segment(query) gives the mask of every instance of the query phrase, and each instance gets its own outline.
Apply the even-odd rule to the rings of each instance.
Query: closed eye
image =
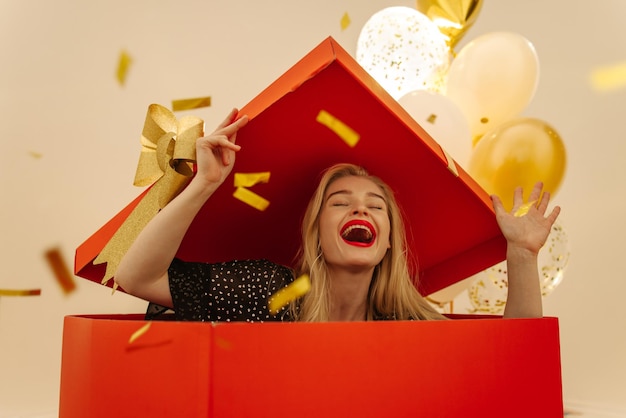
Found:
[[[386,205],[385,202],[380,199],[374,199],[367,202],[367,206],[369,209],[378,210],[382,210],[386,209]]]

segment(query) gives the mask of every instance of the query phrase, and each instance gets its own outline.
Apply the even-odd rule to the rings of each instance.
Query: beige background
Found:
[[[361,26],[376,10],[395,5],[414,6],[414,1],[354,0],[287,1],[156,1],[0,0],[0,93],[1,137],[0,288],[42,288],[41,297],[0,298],[0,416],[54,416],[57,409],[63,316],[68,314],[142,312],[146,303],[120,293],[113,295],[103,287],[79,278],[77,292],[64,297],[43,258],[44,250],[59,245],[68,264],[73,264],[74,249],[140,192],[131,185],[139,150],[139,136],[149,103],[169,105],[172,99],[211,95],[214,106],[192,112],[206,120],[206,130],[212,129],[232,107],[243,105],[329,34],[353,55]],[[545,314],[560,317],[565,404],[616,414],[626,411],[626,338],[623,301],[626,288],[623,270],[626,202],[623,185],[626,132],[624,121],[626,89],[600,93],[592,89],[588,79],[593,68],[626,61],[626,36],[622,33],[626,2],[619,0],[580,1],[576,0],[486,0],[480,15],[461,45],[481,34],[502,29],[519,33],[535,44],[541,65],[540,85],[525,115],[541,118],[554,126],[565,140],[569,159],[565,180],[554,201],[563,207],[561,222],[567,228],[572,254],[563,283],[545,301]],[[114,76],[120,50],[126,49],[134,59],[125,88],[119,86]],[[353,23],[343,32],[338,21],[348,11]]]

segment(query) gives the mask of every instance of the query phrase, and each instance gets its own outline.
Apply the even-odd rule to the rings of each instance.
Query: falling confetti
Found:
[[[129,68],[132,63],[132,59],[129,54],[128,55],[125,51],[121,51],[119,58],[118,65],[116,74],[119,84],[123,86],[125,83]]]
[[[353,130],[348,126],[325,110],[321,110],[316,118],[317,122],[318,122],[332,130],[334,132],[351,147],[355,147],[360,139],[360,135]]]
[[[610,91],[626,87],[626,61],[611,66],[601,67],[594,70],[591,74],[590,79],[592,87],[598,91]]]
[[[276,315],[281,309],[292,301],[306,294],[310,290],[311,286],[309,275],[302,275],[285,287],[276,292],[269,300],[268,304],[269,310],[272,315]]]
[[[251,187],[259,183],[268,183],[270,178],[271,172],[260,172],[256,173],[234,173],[234,187]]]
[[[41,289],[22,289],[18,290],[8,289],[0,289],[0,296],[18,297],[25,296],[37,296],[41,295]]]
[[[346,30],[349,26],[351,23],[350,17],[349,16],[347,12],[345,12],[341,19],[340,23],[341,27],[342,30]]]
[[[247,189],[259,183],[268,183],[270,178],[270,172],[258,172],[256,173],[235,173],[234,178],[234,185],[236,189],[233,196],[243,202],[261,211],[263,211],[269,206],[270,202],[257,194]]]
[[[29,155],[34,158],[37,159],[39,159],[43,157],[43,154],[42,154],[38,152],[33,151],[29,151]]]
[[[195,109],[200,108],[207,107],[211,106],[211,99],[210,95],[205,97],[202,97],[186,99],[172,100],[172,111],[179,111]]]
[[[53,248],[45,252],[45,257],[58,283],[61,287],[65,294],[73,292],[76,288],[76,284],[73,277],[58,248]]]
[[[151,322],[147,322],[147,323],[132,334],[129,339],[128,344],[131,344],[148,331],[151,325]]]
[[[259,210],[259,211],[263,211],[269,206],[270,202],[264,198],[253,192],[244,187],[237,187],[233,195],[234,197],[247,204]]]

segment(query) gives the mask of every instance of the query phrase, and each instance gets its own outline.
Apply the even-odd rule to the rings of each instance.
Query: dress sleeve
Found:
[[[168,270],[168,275],[170,291],[176,319],[190,321],[205,321],[209,320],[208,309],[208,292],[209,286],[211,265],[204,263],[192,263],[184,262],[178,259],[174,259],[171,264]]]
[[[168,272],[172,299],[177,319],[197,321],[245,321],[249,322],[290,320],[287,315],[271,316],[267,306],[268,297],[294,280],[293,272],[289,268],[264,260],[234,261],[214,264],[185,262],[175,259],[172,263]]]

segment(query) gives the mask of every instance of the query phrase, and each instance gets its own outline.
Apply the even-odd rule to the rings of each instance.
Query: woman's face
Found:
[[[386,252],[390,247],[390,221],[388,216],[387,203],[380,188],[373,182],[366,178],[354,176],[347,176],[334,181],[327,189],[319,219],[321,248],[327,265],[335,267],[342,267],[355,270],[366,268],[372,268],[379,264]]]

